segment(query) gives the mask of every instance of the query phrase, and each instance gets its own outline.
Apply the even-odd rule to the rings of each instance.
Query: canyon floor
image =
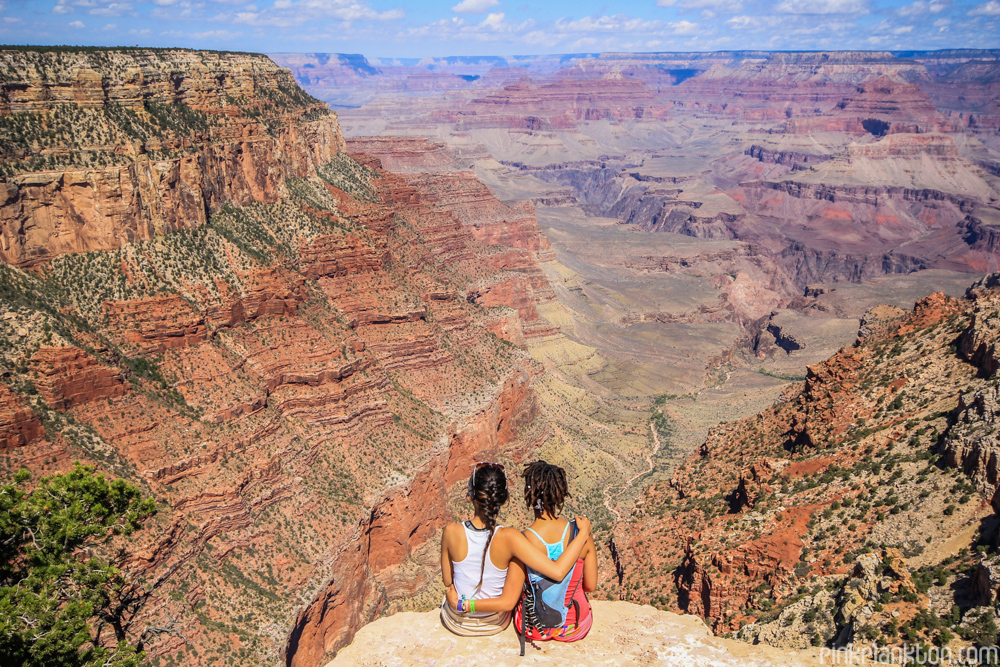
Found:
[[[606,410],[623,404],[645,408],[660,397],[676,397],[661,414],[670,422],[669,445],[659,448],[653,471],[604,495],[615,497],[613,515],[627,514],[641,487],[667,478],[679,457],[701,444],[710,426],[756,413],[774,402],[788,382],[803,379],[807,368],[855,341],[861,316],[873,305],[890,304],[905,308],[935,290],[959,297],[974,279],[997,267],[991,227],[999,217],[995,102],[958,102],[943,91],[977,89],[983,82],[944,77],[929,64],[937,54],[907,58],[847,52],[786,57],[755,54],[607,54],[559,68],[542,58],[507,69],[477,65],[467,58],[442,71],[389,66],[336,88],[366,102],[339,110],[345,134],[381,158],[388,169],[472,172],[501,201],[530,202],[552,252],[538,261],[557,298],[539,306],[539,314],[563,333],[563,341],[530,341],[531,354]],[[337,61],[278,55],[320,97],[326,71],[343,83],[351,68]],[[615,458],[626,480],[646,470],[645,457],[657,446],[650,437],[637,452],[630,446]],[[601,415],[596,407],[589,409],[611,434],[620,416]],[[945,70],[959,72],[971,54],[945,63]],[[568,463],[572,454],[551,448],[542,454]],[[998,76],[992,54],[985,54],[992,77]],[[581,469],[580,483],[589,487],[590,471]]]

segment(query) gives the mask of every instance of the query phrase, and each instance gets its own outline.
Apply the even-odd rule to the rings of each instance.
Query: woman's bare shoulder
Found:
[[[448,540],[452,539],[456,537],[461,534],[463,529],[462,524],[458,523],[450,523],[445,526],[443,530],[443,539]]]
[[[512,527],[503,527],[497,529],[494,539],[498,538],[505,540],[516,539],[515,535],[516,536],[521,536],[521,532],[517,529]]]

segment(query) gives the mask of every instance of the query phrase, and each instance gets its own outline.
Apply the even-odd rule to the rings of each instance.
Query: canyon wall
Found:
[[[964,300],[934,294],[917,303],[913,311],[878,306],[866,315],[856,344],[809,368],[805,383],[790,385],[779,403],[758,415],[714,428],[700,449],[677,468],[670,480],[648,488],[629,521],[615,529],[614,550],[625,599],[652,599],[665,608],[676,608],[705,617],[718,632],[737,632],[742,639],[782,646],[839,645],[877,635],[893,643],[897,628],[912,627],[917,636],[933,639],[937,630],[915,620],[926,607],[941,615],[954,604],[962,611],[949,626],[962,633],[980,614],[964,597],[973,594],[967,573],[994,556],[970,554],[970,547],[995,540],[990,502],[997,494],[994,445],[987,435],[994,421],[996,274],[974,286]]]
[[[212,664],[237,660],[253,664],[317,665],[375,616],[437,592],[434,541],[442,524],[453,519],[452,489],[480,458],[521,463],[548,434],[532,387],[541,370],[522,346],[526,336],[550,331],[535,308],[551,291],[535,260],[545,249],[531,207],[501,203],[467,173],[394,174],[381,168],[393,152],[428,166],[440,151],[431,143],[383,142],[384,156],[348,152],[334,116],[295,86],[288,74],[262,56],[155,50],[9,52],[0,132],[21,138],[38,121],[54,128],[53,144],[5,142],[4,263],[0,264],[0,472],[8,477],[23,465],[37,475],[65,470],[77,459],[138,484],[157,501],[158,514],[135,538],[128,572],[151,588],[149,603],[126,630],[147,651],[151,664]],[[79,133],[59,124],[73,118]]]
[[[259,55],[139,49],[50,54],[0,49],[0,126],[5,145],[1,155],[5,176],[0,182],[0,258],[13,265],[29,266],[63,253],[103,250],[204,223],[226,203],[276,202],[285,195],[285,180],[313,176],[317,168],[345,149],[333,112],[298,88],[288,71]]]

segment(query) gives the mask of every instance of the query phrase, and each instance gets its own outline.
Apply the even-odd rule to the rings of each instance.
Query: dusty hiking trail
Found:
[[[628,490],[637,479],[652,472],[654,468],[653,457],[657,454],[661,447],[661,443],[657,432],[652,421],[649,425],[654,441],[654,447],[651,452],[646,454],[646,460],[649,467],[644,471],[636,474],[627,480],[622,486],[620,491],[612,495],[610,492],[615,486],[610,486],[604,489],[605,500],[604,505],[615,516],[615,522],[621,521],[622,517],[619,511],[612,507],[612,500],[619,497]]]

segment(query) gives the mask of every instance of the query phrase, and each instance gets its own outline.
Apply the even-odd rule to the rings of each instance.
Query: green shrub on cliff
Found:
[[[13,484],[0,486],[0,664],[46,667],[133,667],[139,664],[144,654],[130,642],[130,624],[149,594],[121,569],[126,557],[124,550],[104,556],[115,536],[132,534],[155,510],[154,503],[136,488],[120,480],[109,481],[89,466],[76,465],[71,472],[41,479],[33,492],[24,490],[30,474],[24,469],[15,476]]]

